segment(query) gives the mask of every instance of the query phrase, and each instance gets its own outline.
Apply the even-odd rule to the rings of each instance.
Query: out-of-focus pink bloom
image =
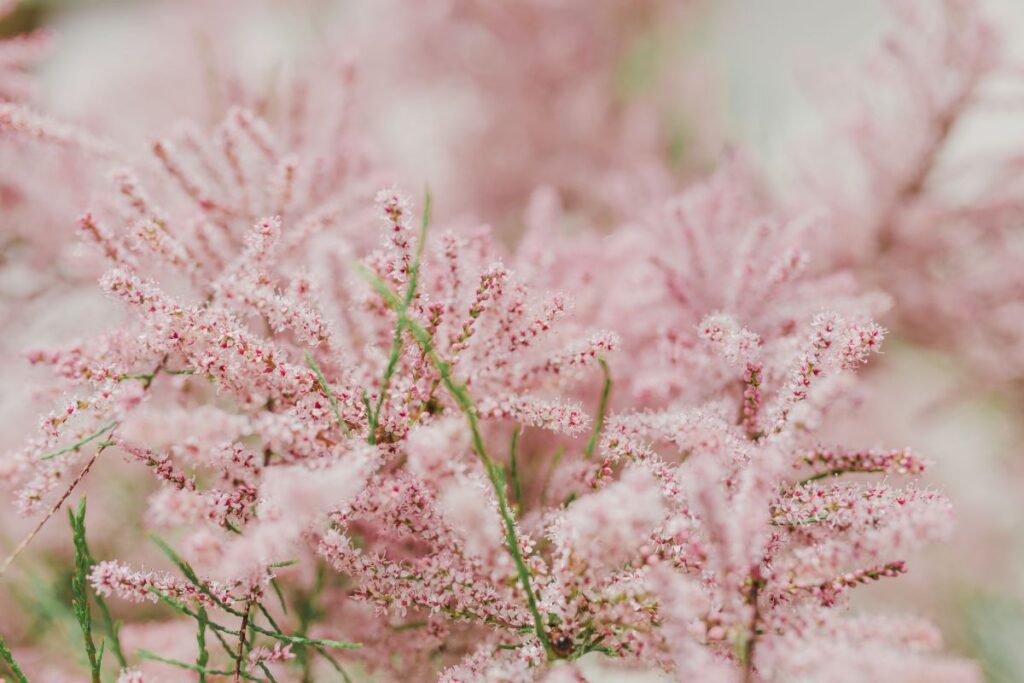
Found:
[[[94,565],[76,537],[77,565],[97,596],[176,610],[154,637],[195,622],[195,662],[160,661],[205,676],[255,677],[261,670],[310,681],[313,661],[359,669],[384,680],[581,680],[575,661],[596,652],[627,666],[663,669],[681,678],[729,683],[828,679],[839,661],[851,681],[891,672],[906,680],[976,681],[973,666],[935,654],[941,645],[933,629],[913,620],[852,618],[843,612],[852,590],[910,572],[918,547],[946,536],[953,521],[949,500],[914,482],[878,482],[878,476],[918,477],[925,461],[907,451],[832,445],[822,425],[857,403],[859,373],[878,351],[887,332],[875,321],[891,303],[858,258],[837,257],[821,246],[830,224],[850,217],[774,206],[736,155],[708,179],[670,197],[657,135],[634,139],[631,109],[612,98],[612,72],[625,45],[617,23],[662,6],[604,1],[594,8],[570,1],[496,6],[471,1],[408,9],[394,18],[416,31],[417,48],[443,46],[425,66],[480,53],[490,59],[460,64],[481,94],[530,94],[487,111],[485,129],[464,137],[477,162],[457,150],[462,208],[501,215],[531,194],[528,231],[517,250],[486,226],[431,225],[429,194],[420,207],[382,180],[345,108],[307,108],[319,81],[292,90],[279,108],[243,89],[222,102],[212,125],[183,124],[137,154],[20,105],[0,104],[0,134],[27,154],[71,153],[82,162],[81,187],[100,188],[77,223],[92,258],[82,277],[102,268],[106,332],[28,351],[29,360],[55,377],[40,395],[52,401],[35,434],[0,466],[0,478],[25,515],[44,515],[65,501],[107,449],[123,454],[148,501],[138,520],[175,532],[177,576],[97,543]],[[544,230],[563,216],[560,202],[618,225],[607,237],[553,238]],[[966,3],[944,4],[972,21],[956,55],[976,58],[984,31]],[[631,178],[625,203],[601,195],[619,172]],[[917,95],[940,109],[965,83]],[[112,500],[123,493],[92,475],[92,499]],[[904,214],[883,214],[882,236]],[[906,26],[932,28],[911,12]],[[917,65],[917,52],[896,61]]]

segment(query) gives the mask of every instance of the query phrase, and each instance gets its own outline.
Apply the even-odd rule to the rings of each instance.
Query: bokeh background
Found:
[[[431,15],[408,27],[409,4],[391,0],[355,0],[282,2],[69,0],[24,3],[0,25],[4,36],[43,26],[55,33],[52,46],[36,67],[39,105],[128,146],[143,144],[182,119],[216,121],[231,88],[268,93],[285,74],[319,67],[324,57],[354,66],[337,77],[354,97],[330,106],[351,106],[375,156],[408,188],[431,184],[442,218],[483,220],[497,226],[510,244],[516,240],[535,184],[572,172],[576,151],[558,116],[568,107],[590,108],[586,83],[609,75],[586,71],[611,65],[615,91],[625,109],[639,102],[627,139],[596,153],[614,158],[624,149],[652,148],[673,161],[670,177],[651,181],[682,185],[714,168],[726,150],[740,149],[769,185],[783,194],[801,191],[791,168],[792,151],[813,137],[819,122],[814,91],[874,49],[889,17],[883,2],[868,0],[713,0],[670,3],[641,2],[613,22],[585,59],[566,58],[566,72],[547,84],[527,67],[498,81],[487,77],[515,59],[528,64],[527,47],[558,64],[561,39],[571,44],[571,16],[531,43],[521,37],[492,43],[421,34]],[[938,352],[896,335],[869,370],[869,395],[856,419],[832,428],[860,442],[913,447],[936,462],[926,477],[955,502],[960,522],[953,540],[912,559],[906,579],[857,591],[857,600],[877,610],[920,613],[940,623],[952,650],[980,660],[991,682],[1024,681],[1024,478],[1024,431],[1019,398],[976,381],[957,354]],[[7,206],[0,218],[5,230],[21,231],[0,252],[0,353],[0,447],[15,448],[35,425],[37,404],[25,396],[36,375],[18,355],[25,348],[79,336],[107,325],[101,295],[77,279],[71,230],[86,190],[55,179],[48,222],[28,225]],[[952,152],[967,157],[979,150],[1024,147],[1024,116],[1009,107],[974,120],[957,131]],[[29,597],[59,603],[44,555],[3,585],[6,605]],[[1010,62],[1024,55],[1024,4],[1019,0],[987,0],[985,9],[1004,33]],[[551,130],[535,155],[551,163],[526,182],[516,165],[521,127]],[[140,534],[130,517],[98,505],[99,524],[131,538]],[[573,216],[588,227],[608,226],[617,210],[580,205]],[[7,550],[26,527],[8,511],[0,514],[0,546]],[[520,108],[523,88],[550,88],[550,108]],[[41,258],[49,265],[58,262],[63,276],[53,283],[33,257],[33,240],[49,243]],[[642,201],[642,191],[609,182],[609,195],[624,194],[618,205]],[[67,618],[55,609],[32,627],[61,629]],[[494,110],[505,109],[512,124],[489,133]],[[559,99],[564,82],[580,87],[577,100]],[[4,158],[5,171],[19,173],[16,159]],[[596,113],[592,128],[578,134],[598,134],[601,124]],[[270,97],[263,103],[268,109],[284,105]],[[628,159],[643,174],[643,158]]]

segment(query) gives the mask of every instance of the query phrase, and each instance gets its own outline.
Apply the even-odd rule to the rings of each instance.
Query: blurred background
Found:
[[[338,92],[312,92],[317,106],[335,112],[345,108],[364,134],[365,153],[406,188],[431,184],[442,219],[486,221],[514,245],[538,186],[556,185],[567,211],[566,228],[606,230],[630,217],[630,210],[713,170],[727,150],[741,149],[770,192],[789,197],[801,192],[792,152],[814,136],[821,117],[814,93],[874,50],[892,16],[880,0],[561,1],[404,3],[397,0],[194,1],[54,0],[22,3],[0,23],[0,35],[14,36],[41,29],[52,32],[46,50],[29,70],[39,77],[29,100],[127,149],[138,149],[186,119],[213,126],[230,102],[248,102],[270,117],[288,115],[288,88],[338,84]],[[960,521],[954,540],[912,559],[906,579],[857,591],[857,600],[883,611],[920,613],[939,622],[952,650],[980,660],[992,682],[1024,681],[1024,479],[1021,403],[1013,391],[977,382],[960,354],[901,337],[897,331],[870,370],[867,397],[855,420],[831,428],[863,443],[914,448],[935,461],[927,480],[954,500]],[[20,213],[19,203],[2,191],[4,247],[0,257],[0,294],[3,298],[0,397],[0,447],[15,449],[35,425],[38,405],[24,397],[36,375],[19,356],[22,350],[106,327],[99,291],[88,286],[89,273],[79,268],[72,235],[75,220],[92,189],[55,177],[45,216]],[[1019,109],[1007,106],[972,120],[956,134],[954,154],[1022,147],[1024,120]],[[1012,65],[1024,50],[1024,2],[989,0],[982,5],[1004,36],[1003,49]],[[50,592],[44,556],[37,575],[26,571],[7,583],[8,601]],[[3,548],[24,533],[24,523],[0,513]],[[40,172],[4,156],[4,176]],[[31,628],[53,628],[67,616],[43,613]],[[472,15],[463,30],[451,30],[452,11]],[[132,523],[106,509],[109,528]],[[310,76],[327,70],[334,80]]]

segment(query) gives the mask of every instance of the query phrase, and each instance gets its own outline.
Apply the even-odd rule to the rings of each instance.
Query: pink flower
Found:
[[[708,177],[690,183],[666,152],[670,129],[651,96],[628,100],[619,81],[633,47],[680,16],[660,0],[453,2],[387,6],[387,25],[349,42],[394,61],[370,64],[371,83],[357,89],[353,63],[315,55],[262,86],[249,65],[220,63],[250,17],[231,9],[181,10],[218,38],[202,58],[206,79],[179,90],[148,76],[145,84],[176,95],[175,116],[194,108],[189,93],[210,92],[210,115],[159,133],[135,153],[116,129],[105,138],[21,104],[0,103],[0,154],[17,173],[0,183],[0,203],[18,207],[3,245],[27,243],[25,262],[40,272],[40,304],[0,302],[5,331],[37,319],[95,278],[107,300],[77,338],[36,341],[25,355],[39,377],[14,402],[44,406],[33,433],[0,466],[0,477],[20,512],[48,519],[82,489],[118,523],[75,530],[73,548],[46,554],[72,581],[84,657],[98,679],[97,640],[120,664],[122,681],[142,681],[140,658],[202,678],[313,680],[328,666],[385,681],[582,681],[585,657],[712,683],[808,680],[975,680],[975,666],[943,655],[937,631],[919,620],[848,615],[851,592],[917,571],[921,546],[948,538],[954,521],[950,500],[918,481],[927,461],[910,450],[836,443],[831,420],[856,408],[889,326],[947,349],[994,349],[1012,378],[1021,337],[1017,242],[1005,228],[1015,216],[1012,165],[998,165],[990,191],[977,205],[945,197],[931,180],[953,126],[997,62],[986,23],[968,0],[897,3],[902,23],[880,58],[881,91],[905,105],[891,118],[853,108],[854,123],[828,138],[851,147],[862,193],[810,183],[790,202],[731,151]],[[376,133],[356,127],[366,113],[388,119],[377,94],[387,75],[450,77],[481,110],[438,161],[451,169],[447,192],[413,202],[366,151]],[[0,43],[0,100],[20,99],[32,40]],[[161,652],[123,651],[110,613],[169,638]],[[167,531],[167,570],[155,570],[133,531],[148,524]],[[970,228],[982,265],[953,237],[922,239],[930,225]],[[70,232],[77,214],[81,250],[47,230],[54,215]],[[185,47],[153,27],[150,38],[178,60]],[[970,275],[963,292],[933,287],[950,273]],[[414,110],[411,90],[400,88],[402,112]],[[148,108],[112,107],[120,121]],[[970,310],[973,325],[954,325],[957,309]],[[79,112],[102,129],[106,112]],[[322,38],[335,39],[325,14]]]

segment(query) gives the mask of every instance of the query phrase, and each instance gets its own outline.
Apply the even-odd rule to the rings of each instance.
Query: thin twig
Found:
[[[235,660],[234,679],[234,683],[239,683],[242,675],[242,663],[245,655],[244,652],[246,644],[246,632],[250,616],[250,613],[253,601],[252,596],[246,600],[239,632],[239,637]]]
[[[110,441],[105,441],[100,446],[55,504],[40,521],[36,526],[18,545],[8,556],[0,567],[0,578],[4,575],[13,562],[38,534],[46,523],[63,505],[77,486],[86,476],[102,452],[114,443]]]
[[[232,675],[233,671],[208,669],[197,665],[163,657],[143,649],[140,649],[135,652],[142,659],[158,662],[184,669],[203,673],[214,676],[221,676]],[[247,673],[242,673],[240,677],[251,681],[260,681],[262,680]]]

